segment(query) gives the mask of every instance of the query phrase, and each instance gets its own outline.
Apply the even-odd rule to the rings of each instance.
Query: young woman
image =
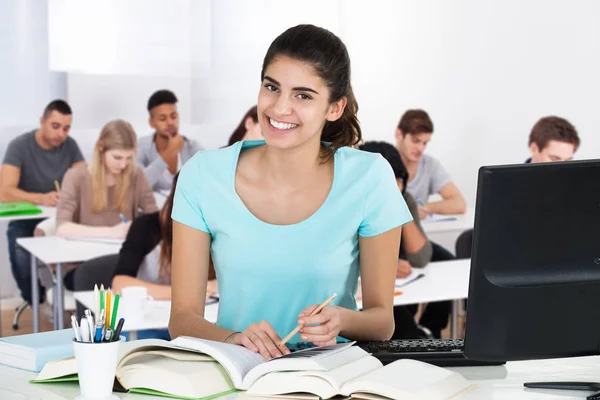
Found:
[[[171,288],[170,281],[172,246],[172,223],[171,214],[173,206],[174,191],[178,177],[177,173],[174,178],[171,193],[160,211],[141,216],[134,220],[121,249],[118,262],[112,282],[112,289],[118,292],[122,289],[129,286],[142,286],[148,288],[148,294],[156,300],[171,300]],[[207,297],[216,293],[216,282],[213,269],[211,268],[207,293]]]
[[[242,119],[239,124],[230,137],[228,144],[229,146],[239,141],[246,140],[254,140],[263,138],[261,129],[260,125],[258,121],[257,106],[252,106],[247,112]]]
[[[157,211],[156,203],[150,186],[142,170],[138,168],[134,160],[136,149],[136,135],[130,124],[122,120],[114,120],[104,126],[95,147],[92,163],[88,165],[82,165],[71,169],[66,173],[62,183],[61,194],[57,209],[56,235],[67,237],[90,237],[125,238],[132,220],[138,216],[140,212],[149,213]]]
[[[310,25],[300,25],[289,29],[275,39],[268,50],[263,63],[258,101],[258,118],[265,141],[239,142],[223,149],[199,153],[185,165],[180,174],[173,209],[172,306],[169,329],[172,336],[188,335],[242,345],[267,359],[289,353],[287,346],[279,346],[280,340],[299,324],[305,326],[290,342],[306,341],[319,346],[334,343],[338,336],[354,340],[388,340],[393,332],[393,294],[401,226],[412,219],[398,189],[389,164],[379,156],[352,148],[362,139],[356,114],[358,108],[350,82],[350,61],[345,45],[332,32]],[[219,283],[220,305],[216,326],[203,318],[206,281],[209,268],[209,249],[212,255]],[[355,300],[359,271],[362,278],[363,310],[358,313]],[[308,315],[333,292],[338,296],[317,315]]]

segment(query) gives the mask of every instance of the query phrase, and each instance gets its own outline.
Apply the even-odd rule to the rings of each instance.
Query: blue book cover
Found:
[[[0,338],[0,363],[13,367],[36,372],[39,372],[47,362],[64,358],[71,357],[74,355],[73,344],[73,329],[64,329],[55,331],[43,332],[35,334],[27,334]]]

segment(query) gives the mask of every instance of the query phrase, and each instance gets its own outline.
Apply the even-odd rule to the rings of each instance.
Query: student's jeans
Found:
[[[31,288],[31,257],[30,253],[16,243],[17,238],[32,237],[36,226],[42,219],[25,220],[13,221],[8,224],[7,234],[8,244],[9,258],[11,265],[11,271],[24,300],[31,304],[32,291]],[[40,299],[40,303],[44,302],[45,298],[45,290],[38,280]]]

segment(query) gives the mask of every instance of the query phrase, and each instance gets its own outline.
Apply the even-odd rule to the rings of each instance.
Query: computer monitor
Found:
[[[464,354],[467,358],[482,361],[503,361],[593,355],[599,354],[600,342],[600,160],[482,167],[479,171],[473,240]]]

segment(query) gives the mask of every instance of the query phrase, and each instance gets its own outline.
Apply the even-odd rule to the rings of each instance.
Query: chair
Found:
[[[473,229],[470,229],[460,234],[456,241],[455,248],[456,259],[466,259],[471,258],[472,247],[473,237]]]
[[[119,255],[115,254],[95,258],[82,263],[73,273],[73,291],[80,291],[93,290],[96,283],[99,287],[102,283],[106,289],[111,286],[115,271],[118,263]],[[83,316],[85,308],[78,302],[76,303],[77,316]]]

